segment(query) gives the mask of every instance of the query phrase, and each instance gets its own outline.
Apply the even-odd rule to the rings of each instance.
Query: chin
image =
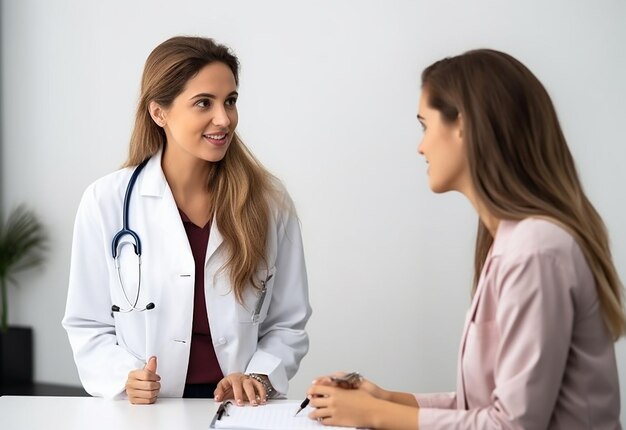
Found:
[[[223,148],[225,149],[213,150],[212,150],[207,153],[203,154],[200,158],[204,159],[205,161],[215,163],[221,161],[225,157],[228,148]]]
[[[441,194],[450,191],[450,188],[445,186],[442,184],[433,183],[431,180],[430,185],[430,187],[431,191],[437,194]]]

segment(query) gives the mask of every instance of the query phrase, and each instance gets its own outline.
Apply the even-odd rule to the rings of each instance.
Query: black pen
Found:
[[[226,411],[226,407],[231,404],[232,404],[230,400],[229,400],[220,404],[216,413],[214,416],[212,421],[210,425],[210,428],[215,428],[216,424],[216,421],[221,420],[223,415],[226,414],[227,417],[229,415]]]
[[[295,416],[305,408],[309,403],[310,399],[307,397],[301,404],[299,410],[295,413],[294,417]]]

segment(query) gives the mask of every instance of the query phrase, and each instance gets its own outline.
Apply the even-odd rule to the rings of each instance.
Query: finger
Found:
[[[129,398],[131,404],[152,404],[156,402],[157,396],[153,396],[155,397],[145,398],[137,397]]]
[[[309,418],[320,421],[320,419],[329,418],[331,417],[330,410],[327,408],[318,408],[313,410],[308,414]]]
[[[156,381],[139,381],[130,381],[127,385],[127,389],[129,388],[133,390],[146,391],[160,391],[161,386],[160,382]]]
[[[148,361],[144,367],[144,369],[153,374],[156,374],[157,370],[157,360],[156,356],[151,356]]]
[[[334,393],[337,389],[337,388],[333,386],[323,385],[311,385],[307,391],[307,396],[313,397],[318,396],[328,396]]]
[[[147,390],[138,390],[130,389],[132,390],[127,390],[127,394],[132,403],[136,403],[136,402],[141,400],[144,404],[146,400],[155,399],[158,395],[159,391],[157,390],[145,391]]]
[[[331,397],[312,397],[314,398],[310,398],[309,405],[315,408],[326,408],[330,405],[331,401]]]
[[[229,377],[233,393],[234,398],[238,406],[243,406],[243,395],[242,380],[244,377],[242,374],[237,376],[233,376]]]
[[[257,384],[262,385],[250,377],[243,380],[242,386],[244,393],[251,405],[257,406],[258,402],[257,401],[257,397],[260,401],[260,398],[257,393],[258,389]]]
[[[232,393],[230,381],[224,377],[217,385],[216,389],[214,392],[214,397],[216,401],[222,401],[231,398]]]
[[[312,381],[312,384],[324,384],[328,385],[334,383],[331,378],[344,377],[348,373],[343,371],[339,371],[326,375],[320,376],[316,378]]]
[[[132,380],[149,381],[158,381],[162,378],[158,374],[152,373],[145,369],[136,369],[138,370],[131,371],[128,376],[128,380],[134,379]]]

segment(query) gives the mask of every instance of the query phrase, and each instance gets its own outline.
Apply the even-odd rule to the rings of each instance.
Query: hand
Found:
[[[388,400],[389,395],[388,391],[383,389],[377,385],[368,380],[363,378],[358,388],[358,389],[366,392],[375,398],[384,400]],[[338,387],[336,383],[332,381],[331,377],[340,377],[346,375],[346,372],[335,372],[335,373],[317,378],[313,380],[312,384]]]
[[[156,373],[157,369],[157,358],[152,355],[143,369],[137,369],[130,372],[125,386],[127,395],[131,404],[151,404],[155,402],[160,390],[160,376]]]
[[[246,375],[237,372],[225,376],[217,385],[214,395],[215,401],[224,401],[230,399],[234,399],[238,406],[242,406],[246,400],[252,405],[256,406],[259,404],[265,404],[267,400],[267,394],[265,389],[261,383]]]
[[[324,384],[313,384],[306,393],[310,401],[309,405],[317,408],[309,414],[309,418],[314,419],[325,425],[357,427],[362,428],[369,428],[374,427],[373,419],[377,404],[381,402],[364,389],[344,389]]]

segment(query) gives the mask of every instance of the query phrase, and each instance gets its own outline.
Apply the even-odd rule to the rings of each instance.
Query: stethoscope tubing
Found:
[[[149,160],[149,157],[136,167],[132,174],[126,189],[123,206],[123,224],[122,229],[115,234],[112,240],[112,256],[114,260],[120,288],[121,289],[125,300],[130,308],[124,309],[116,305],[112,305],[112,311],[117,312],[126,313],[136,311],[140,312],[155,308],[154,303],[148,303],[145,308],[138,308],[137,304],[139,300],[141,284],[141,256],[142,252],[141,241],[139,235],[129,227],[129,209],[132,192],[137,178]],[[138,278],[137,291],[134,302],[129,299],[121,277],[119,255],[119,250],[126,244],[132,244],[136,255],[138,259]],[[134,240],[121,241],[126,236],[130,236]]]

